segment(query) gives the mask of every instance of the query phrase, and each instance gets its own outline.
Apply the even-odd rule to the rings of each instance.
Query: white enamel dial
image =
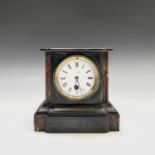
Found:
[[[56,88],[60,94],[72,100],[80,100],[89,97],[95,93],[99,85],[99,81],[100,81],[98,69],[94,62],[89,59],[86,57],[79,55],[74,55],[66,58],[58,65],[54,74],[54,83]]]

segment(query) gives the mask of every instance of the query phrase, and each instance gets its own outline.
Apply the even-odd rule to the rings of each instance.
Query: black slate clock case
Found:
[[[108,96],[108,53],[113,49],[104,49],[106,48],[98,49],[59,49],[52,48],[48,49],[40,49],[45,52],[45,69],[46,93],[45,101],[41,104],[37,110],[34,115],[34,127],[35,131],[42,131],[54,133],[101,133],[111,131],[119,131],[119,113],[115,108],[110,102]],[[100,85],[98,89],[94,95],[87,99],[79,101],[72,101],[60,95],[57,91],[54,86],[53,79],[53,75],[56,68],[59,63],[65,58],[72,55],[82,55],[87,57],[95,63],[98,68],[100,75]]]
[[[101,104],[103,101],[103,82],[100,82],[100,85],[97,91],[94,95],[89,98],[84,100],[78,101],[73,101],[66,98],[60,95],[57,91],[53,83],[53,78],[54,72],[58,64],[65,58],[69,56],[76,55],[81,55],[85,56],[90,59],[95,63],[98,68],[100,75],[100,81],[103,81],[103,70],[102,68],[103,64],[100,55],[101,55],[100,53],[92,52],[78,52],[78,50],[73,53],[74,52],[57,52],[49,53],[51,58],[51,75],[50,73],[51,79],[50,90],[48,91],[51,91],[50,96],[51,99],[50,100],[52,105],[59,104],[59,105],[64,104],[97,104]]]

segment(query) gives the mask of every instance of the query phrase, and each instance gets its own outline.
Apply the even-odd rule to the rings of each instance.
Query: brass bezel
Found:
[[[97,90],[99,86],[100,82],[100,74],[98,69],[95,63],[91,60],[85,56],[81,55],[71,55],[73,56],[69,56],[63,59],[57,66],[54,73],[53,78],[53,82],[56,89],[59,94],[64,97],[72,101],[80,101],[86,99],[87,99],[93,95]],[[73,60],[77,59],[78,56],[78,59],[83,60],[85,62],[89,64],[92,68],[95,74],[95,80],[94,85],[91,90],[87,93],[81,96],[76,96],[70,95],[63,91],[63,90],[59,84],[58,77],[58,75],[63,65],[72,60]]]

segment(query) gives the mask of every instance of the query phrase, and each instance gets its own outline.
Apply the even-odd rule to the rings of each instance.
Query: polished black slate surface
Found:
[[[102,116],[93,116],[87,117],[79,116],[81,117],[74,116],[70,117],[72,116],[66,117],[68,116],[60,117],[47,117],[46,120],[46,124],[45,128],[46,132],[61,133],[95,133],[108,132],[109,130],[109,123],[107,114]]]
[[[36,110],[35,117],[40,116],[44,118],[44,123],[43,129],[37,129],[37,131],[42,131],[54,133],[102,133],[110,131],[119,131],[119,114],[115,108],[110,102],[108,103],[104,103],[100,106],[85,106],[77,105],[75,106],[71,105],[69,106],[51,107],[50,106],[45,104],[46,102],[45,100],[40,106],[37,111]],[[36,123],[36,127],[40,127],[37,125]]]
[[[39,49],[42,51],[49,52],[78,52],[76,51],[80,52],[78,51],[83,52],[108,52],[114,50],[111,48],[47,48],[43,49]]]
[[[56,68],[62,60],[63,60],[67,57],[71,55],[82,55],[90,59],[95,63],[98,68],[100,76],[100,81],[102,81],[103,81],[104,77],[103,62],[101,58],[101,53],[103,52],[91,52],[86,50],[86,52],[77,51],[75,52],[61,51],[55,52],[57,51],[49,52],[51,59],[51,66],[50,76],[51,74],[50,81],[51,83],[49,86],[51,92],[50,94],[51,102],[49,103],[57,105],[63,104],[67,105],[66,104],[86,104],[100,104],[102,103],[104,98],[103,99],[104,92],[103,94],[104,83],[102,82],[100,82],[99,88],[98,89],[92,96],[85,100],[80,101],[76,101],[68,100],[68,99],[63,97],[63,96],[59,94],[55,87],[54,83],[52,82],[51,81],[55,81],[54,80],[53,76]]]

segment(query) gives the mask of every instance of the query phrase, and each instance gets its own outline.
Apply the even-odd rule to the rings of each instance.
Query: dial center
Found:
[[[75,76],[75,79],[78,80],[80,78],[77,76]]]
[[[76,90],[80,87],[76,85],[74,87]]]

